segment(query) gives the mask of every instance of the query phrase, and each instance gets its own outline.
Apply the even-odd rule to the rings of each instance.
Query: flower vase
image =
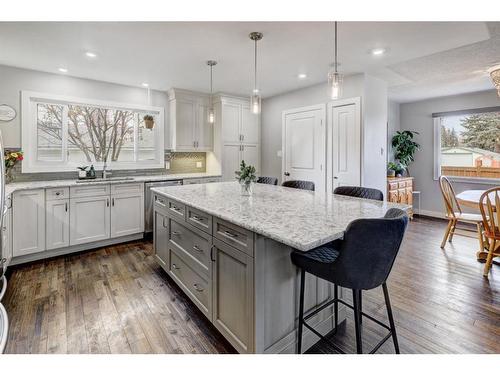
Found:
[[[242,182],[241,184],[240,182],[241,191],[241,195],[244,196],[251,196],[253,191],[253,183],[248,183]]]
[[[12,174],[12,168],[6,168],[5,173],[5,181],[6,183],[10,183],[13,182],[14,178]]]

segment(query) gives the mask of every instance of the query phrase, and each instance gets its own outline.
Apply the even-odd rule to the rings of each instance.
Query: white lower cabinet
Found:
[[[12,223],[13,227],[13,257],[20,256],[41,252],[45,250],[45,189],[37,189],[35,190],[20,191],[13,194],[13,219]]]
[[[70,201],[70,245],[75,245],[108,239],[110,238],[110,196],[99,196],[97,197],[90,197],[72,198]]]
[[[49,250],[70,246],[70,222],[69,199],[61,199],[59,200],[50,200],[46,202],[46,249]]]
[[[139,213],[144,213],[144,198],[142,194],[132,194],[128,195],[119,195],[111,197],[111,238],[113,238],[138,233],[144,231],[144,215]]]

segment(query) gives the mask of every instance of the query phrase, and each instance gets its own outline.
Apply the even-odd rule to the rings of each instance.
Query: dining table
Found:
[[[483,194],[486,190],[465,190],[455,196],[459,204],[474,209],[478,211],[480,210],[480,199]],[[478,261],[486,261],[488,253],[488,245],[486,241],[485,248],[479,250],[476,254]],[[492,196],[491,201],[493,205],[493,208],[496,212],[495,201]],[[500,242],[496,248],[495,253],[500,249]],[[495,261],[494,263],[499,264]]]

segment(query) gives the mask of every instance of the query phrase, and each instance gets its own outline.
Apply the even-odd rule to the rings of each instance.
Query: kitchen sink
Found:
[[[86,179],[78,180],[75,182],[80,183],[89,183],[104,182],[108,181],[112,182],[117,181],[127,181],[134,180],[134,178],[132,177],[110,177],[110,178],[103,179],[105,178]]]

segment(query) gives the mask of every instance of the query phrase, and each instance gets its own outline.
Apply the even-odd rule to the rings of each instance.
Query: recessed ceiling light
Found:
[[[142,86],[145,87],[149,87],[149,84],[147,83],[142,83]]]
[[[66,68],[61,67],[57,69],[60,71],[58,72],[67,73],[68,71],[68,69]]]
[[[300,79],[304,79],[307,78],[307,74],[303,73],[299,73],[301,74],[298,74],[298,78]]]
[[[384,54],[387,51],[383,48],[376,48],[371,51],[372,55],[376,56],[380,56]]]
[[[96,58],[97,56],[98,55],[92,52],[89,51],[85,53],[86,56],[90,58]]]

